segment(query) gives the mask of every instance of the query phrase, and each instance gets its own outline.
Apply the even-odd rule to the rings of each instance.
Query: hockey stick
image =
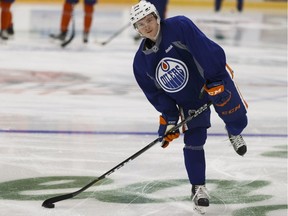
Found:
[[[153,141],[143,148],[128,158],[111,169],[99,177],[80,189],[74,192],[50,198],[46,200],[42,203],[42,206],[46,208],[54,208],[55,206],[54,202],[57,202],[68,199],[72,198],[84,191],[90,187],[97,182],[105,178],[128,163],[129,162],[136,158],[143,153],[159,142],[160,142],[160,138],[159,137]],[[169,130],[166,134],[173,131],[177,130],[189,121],[196,117],[209,108],[209,107],[212,103],[210,102],[208,103],[207,103],[202,106],[191,115]]]
[[[63,46],[63,48],[67,46],[74,38],[75,34],[75,25],[74,10],[74,4],[72,4],[72,9],[73,7],[72,12],[72,16],[71,14],[72,18],[72,25],[71,34],[68,40],[64,41],[61,45],[62,48]]]
[[[100,43],[101,45],[105,45],[109,43],[111,41],[116,37],[119,35],[130,26],[130,23],[127,24],[113,34],[106,40]]]

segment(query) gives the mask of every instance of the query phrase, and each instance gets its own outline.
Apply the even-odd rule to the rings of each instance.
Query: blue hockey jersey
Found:
[[[149,45],[152,42],[148,39],[143,39],[134,59],[133,66],[134,74],[137,82],[150,102],[162,115],[170,117],[175,117],[179,116],[179,107],[183,108],[187,116],[187,110],[196,109],[209,101],[207,94],[204,94],[203,98],[199,98],[203,85],[207,82],[229,79],[229,75],[226,70],[226,58],[223,49],[217,44],[205,36],[191,20],[184,16],[177,16],[161,21],[161,27],[159,35],[155,44]],[[210,109],[206,114],[200,115],[198,122],[194,120],[195,125],[210,127]]]

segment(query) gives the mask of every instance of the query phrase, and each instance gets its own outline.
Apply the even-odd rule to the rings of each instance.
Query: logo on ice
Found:
[[[188,82],[189,76],[188,70],[185,64],[181,61],[177,59],[169,58],[165,58],[161,60],[156,69],[156,77],[157,81],[159,84],[166,92],[173,93],[177,92],[184,88]]]

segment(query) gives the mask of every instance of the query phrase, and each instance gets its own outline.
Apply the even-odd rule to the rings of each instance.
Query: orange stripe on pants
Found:
[[[243,97],[238,87],[238,86],[234,80],[234,72],[231,67],[227,64],[226,65],[226,69],[230,75],[232,79],[232,80],[234,83],[238,93],[242,101],[246,108],[246,109],[248,108],[248,104]]]

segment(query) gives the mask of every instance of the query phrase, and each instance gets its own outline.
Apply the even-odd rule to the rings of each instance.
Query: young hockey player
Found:
[[[68,29],[69,24],[71,19],[74,8],[74,4],[75,5],[80,1],[78,0],[65,0],[62,13],[60,30],[60,34],[56,35],[50,35],[52,38],[57,39],[64,41],[67,35]],[[97,0],[84,0],[84,21],[83,38],[83,42],[86,43],[88,42],[88,38],[93,18],[94,6],[97,2]]]
[[[208,102],[212,101],[216,111],[225,124],[229,139],[236,152],[242,156],[246,153],[247,148],[241,134],[247,123],[246,109],[247,105],[242,99],[233,81],[233,72],[226,62],[225,54],[222,48],[203,34],[191,20],[183,16],[178,16],[161,20],[157,10],[154,5],[143,0],[131,7],[130,16],[130,22],[138,33],[144,38],[141,43],[139,48],[135,55],[133,65],[134,75],[138,84],[151,104],[161,113],[158,134],[162,142],[162,147],[167,147],[172,140],[179,137],[179,130],[166,134],[167,131],[177,124],[180,115],[183,119]],[[186,125],[184,132],[184,160],[187,172],[192,188],[192,200],[196,210],[202,212],[209,204],[209,196],[205,185],[206,179],[206,166],[205,161],[204,146],[207,136],[207,130],[210,126],[210,109],[195,118]]]
[[[0,37],[4,40],[8,40],[10,36],[14,35],[14,32],[12,19],[13,19],[11,10],[11,6],[14,2],[16,0],[0,0],[1,16],[1,28]]]

